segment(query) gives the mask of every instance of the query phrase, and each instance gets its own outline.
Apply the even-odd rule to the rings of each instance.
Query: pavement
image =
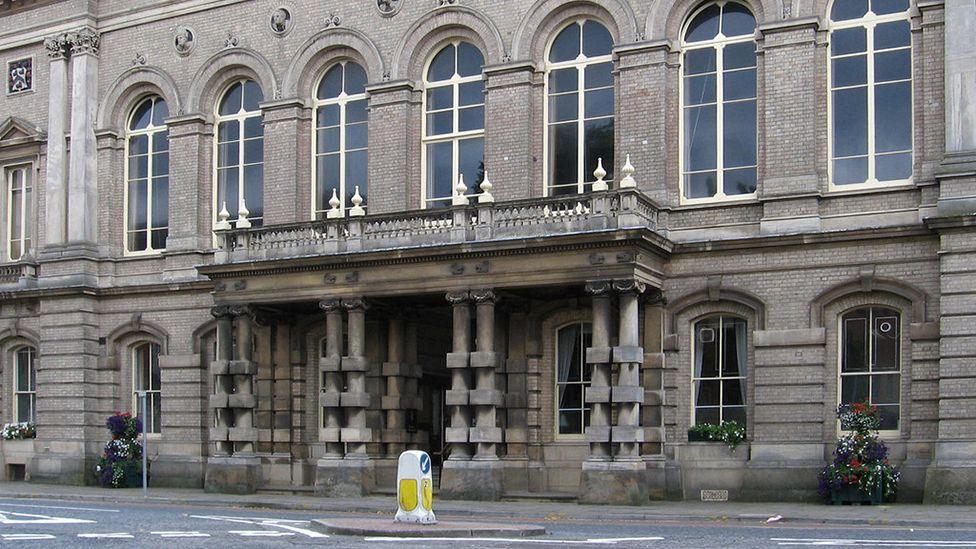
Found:
[[[976,530],[976,506],[962,506],[899,504],[876,506],[833,506],[814,503],[753,502],[655,502],[641,507],[583,505],[575,503],[540,501],[471,502],[443,500],[435,498],[434,512],[458,519],[545,521],[601,520],[616,521],[689,521],[751,525],[780,524],[841,526],[846,525],[863,525],[914,528],[954,528]],[[248,495],[209,494],[197,489],[151,488],[145,497],[141,489],[107,489],[99,487],[36,484],[20,482],[0,482],[0,498],[110,503],[115,505],[136,504],[191,505],[197,507],[299,511],[322,513],[353,513],[361,515],[392,516],[396,509],[395,497],[325,498],[309,494],[263,493]]]

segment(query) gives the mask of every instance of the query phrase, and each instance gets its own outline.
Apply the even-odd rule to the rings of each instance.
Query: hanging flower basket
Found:
[[[839,406],[838,414],[842,427],[850,432],[838,439],[834,453],[834,460],[819,473],[819,492],[828,504],[878,504],[895,497],[900,474],[889,462],[887,445],[879,439],[877,431],[880,425],[880,414],[877,407],[865,402]]]
[[[106,425],[113,438],[107,443],[95,469],[94,473],[99,483],[104,487],[118,488],[137,487],[142,485],[142,445],[138,437],[142,427],[141,421],[130,414],[115,414],[107,419]]]

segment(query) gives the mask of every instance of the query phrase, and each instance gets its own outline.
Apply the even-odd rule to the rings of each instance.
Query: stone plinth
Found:
[[[445,499],[466,500],[496,501],[501,498],[503,491],[503,462],[496,460],[487,460],[483,461],[475,460],[447,460],[442,467],[439,495]]]
[[[315,487],[315,495],[330,497],[360,497],[370,494],[376,486],[376,474],[374,461],[365,459],[337,459],[323,458],[318,461],[316,466]]]
[[[594,504],[635,505],[642,505],[649,502],[649,494],[646,464],[642,461],[621,461],[605,462],[585,461],[582,465],[580,484],[579,503]]]
[[[386,518],[380,519],[323,519],[311,521],[311,529],[332,535],[397,537],[412,538],[457,538],[472,537],[483,538],[487,537],[506,538],[546,535],[545,527],[534,525],[522,525],[506,523],[491,523],[448,521],[440,521],[436,524],[428,525],[398,522]]]
[[[245,494],[255,493],[262,483],[262,474],[260,458],[251,456],[233,456],[229,457],[212,457],[207,460],[204,488],[206,492],[214,493]]]

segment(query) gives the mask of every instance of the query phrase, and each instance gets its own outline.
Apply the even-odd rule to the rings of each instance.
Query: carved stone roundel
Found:
[[[394,16],[400,9],[404,0],[376,0],[377,8],[383,16]]]
[[[195,44],[195,31],[189,27],[183,26],[177,27],[174,37],[174,47],[177,53],[182,56],[188,55],[192,50]]]
[[[292,16],[290,10],[285,7],[278,7],[271,12],[269,23],[271,29],[275,34],[282,35],[286,33],[291,28],[292,22]]]

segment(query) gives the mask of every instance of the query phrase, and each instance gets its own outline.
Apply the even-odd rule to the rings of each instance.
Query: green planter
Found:
[[[880,505],[883,501],[883,490],[880,482],[875,489],[869,492],[861,490],[859,486],[855,485],[846,484],[837,489],[831,490],[830,495],[830,503],[834,505]]]

